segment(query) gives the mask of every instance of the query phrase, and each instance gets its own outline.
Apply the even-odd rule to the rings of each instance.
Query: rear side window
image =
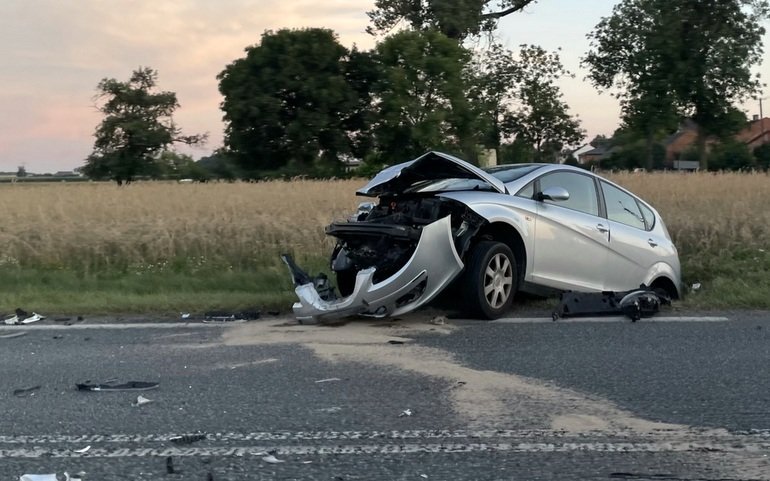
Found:
[[[652,210],[645,205],[638,201],[638,205],[640,206],[646,225],[646,230],[651,231],[655,224],[655,216]]]
[[[567,172],[555,172],[555,173],[544,175],[539,180],[539,191],[542,192],[550,187],[561,187],[567,190],[569,194],[569,199],[565,201],[543,201],[549,204],[567,208],[595,216],[599,215],[597,196],[595,185],[591,177],[577,173]]]
[[[612,221],[620,223],[643,230],[647,230],[645,220],[634,197],[627,193],[605,182],[601,182],[602,189],[605,201],[607,213],[607,218]]]

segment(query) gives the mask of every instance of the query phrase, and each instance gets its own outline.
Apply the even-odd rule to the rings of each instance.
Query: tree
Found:
[[[367,103],[360,100],[366,79],[352,78],[346,64],[350,54],[358,63],[365,63],[358,52],[352,54],[340,44],[335,34],[329,29],[310,28],[297,30],[282,29],[276,32],[267,31],[262,35],[260,44],[247,48],[245,57],[234,61],[218,75],[220,91],[224,98],[221,106],[226,124],[224,145],[240,164],[251,173],[288,167],[299,172],[306,172],[319,161],[340,169],[339,155],[351,152],[352,136],[362,128],[359,109]]]
[[[753,151],[753,153],[755,160],[756,165],[760,168],[764,170],[770,169],[770,144],[766,143],[757,147]]]
[[[373,25],[366,29],[371,34],[383,34],[391,31],[401,23],[406,23],[416,30],[438,30],[449,38],[461,40],[467,37],[494,30],[499,19],[522,10],[528,5],[533,4],[536,0],[375,0],[375,9],[367,13]]]
[[[563,95],[556,83],[560,78],[571,74],[563,67],[557,52],[548,52],[538,46],[522,44],[518,62],[519,83],[516,89],[515,95],[519,102],[519,108],[508,114],[504,122],[503,133],[528,143],[533,146],[538,161],[556,162],[560,152],[565,146],[576,144],[584,138],[585,132],[581,129],[579,120],[569,114],[567,105],[562,99]]]
[[[28,174],[25,167],[23,166],[18,166],[16,176],[18,178],[22,178],[27,176]]]
[[[756,166],[756,160],[747,146],[741,141],[731,140],[718,144],[709,155],[710,159],[709,164],[711,170],[747,170]]]
[[[114,179],[119,185],[124,182],[129,183],[138,176],[154,176],[158,174],[156,158],[160,152],[175,143],[194,145],[205,141],[206,135],[183,135],[172,119],[173,112],[180,106],[174,92],[165,91],[155,92],[158,72],[150,68],[140,68],[134,71],[126,83],[107,77],[98,83],[96,100],[104,102],[98,109],[106,116],[95,131],[94,152],[87,158],[83,171],[87,176],[97,179]]]
[[[734,103],[745,99],[758,91],[761,83],[751,74],[751,68],[761,60],[763,28],[760,21],[768,16],[768,2],[764,0],[624,0],[614,7],[612,15],[602,19],[590,35],[591,48],[584,60],[591,70],[589,77],[596,86],[606,89],[616,88],[623,110],[625,123],[646,135],[649,147],[657,134],[670,128],[678,117],[690,117],[698,126],[697,147],[702,168],[707,168],[708,160],[706,148],[707,138],[712,135],[724,135],[724,131],[735,127]]]
[[[381,162],[388,163],[419,155],[426,151],[441,148],[460,153],[470,160],[475,159],[475,152],[480,139],[476,116],[466,95],[468,88],[463,71],[470,55],[458,42],[434,30],[424,31],[403,31],[389,37],[377,45],[376,51],[382,70],[380,80],[374,84],[375,109],[378,121],[373,125],[378,156]]]

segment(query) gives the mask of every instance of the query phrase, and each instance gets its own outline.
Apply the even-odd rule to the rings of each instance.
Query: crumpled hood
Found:
[[[432,151],[425,154],[414,160],[392,166],[381,171],[365,186],[357,191],[355,195],[374,197],[389,194],[398,194],[420,181],[457,178],[458,179],[476,179],[489,184],[492,188],[501,193],[507,193],[506,187],[503,182],[473,165],[456,157],[444,153]]]

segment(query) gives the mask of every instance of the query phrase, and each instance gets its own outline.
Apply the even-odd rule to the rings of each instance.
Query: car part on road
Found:
[[[644,317],[650,317],[659,312],[662,305],[670,305],[671,301],[663,292],[651,290],[642,284],[639,289],[625,292],[612,292],[590,293],[569,291],[561,294],[559,306],[552,316],[554,321],[563,318],[582,316],[624,314],[634,322]]]
[[[281,460],[277,458],[273,455],[271,454],[266,455],[268,456],[264,456],[260,459],[265,462],[272,464],[276,464],[286,462],[283,460]]]
[[[107,392],[116,391],[144,391],[158,388],[159,383],[155,382],[135,381],[131,381],[121,384],[106,383],[98,384],[92,383],[89,381],[76,384],[77,390],[82,391]]]
[[[341,379],[336,377],[334,378],[321,379],[316,381],[314,382],[316,383],[321,383],[334,382],[341,381]]]
[[[406,409],[399,414],[399,417],[409,417],[413,415],[413,413],[411,409]]]
[[[139,397],[138,395],[136,402],[131,404],[133,405],[131,406],[138,407],[147,404],[154,402],[152,400],[140,395]]]
[[[83,454],[87,452],[91,449],[91,446],[89,445],[84,448],[83,448],[75,450],[72,451],[79,454]]]
[[[206,439],[207,435],[204,433],[195,433],[191,434],[188,434],[176,436],[169,438],[169,441],[175,444],[190,444]]]
[[[55,473],[53,474],[25,474],[21,476],[19,481],[59,481]]]
[[[234,312],[220,311],[212,311],[205,313],[203,322],[234,322],[241,321],[258,320],[261,314],[259,310],[249,310],[247,311]],[[189,316],[184,319],[189,319]]]
[[[40,385],[36,385],[29,387],[25,388],[17,389],[13,391],[13,395],[17,397],[22,397],[33,396],[35,392],[42,388],[41,387]]]

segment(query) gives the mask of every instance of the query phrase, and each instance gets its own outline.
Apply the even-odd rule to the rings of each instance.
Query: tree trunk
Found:
[[[708,170],[708,154],[706,144],[707,137],[702,127],[698,126],[697,133],[696,144],[697,152],[700,168],[701,170],[706,171]]]
[[[646,154],[645,167],[647,171],[653,170],[654,164],[653,154],[654,136],[652,132],[649,132],[646,139]]]

